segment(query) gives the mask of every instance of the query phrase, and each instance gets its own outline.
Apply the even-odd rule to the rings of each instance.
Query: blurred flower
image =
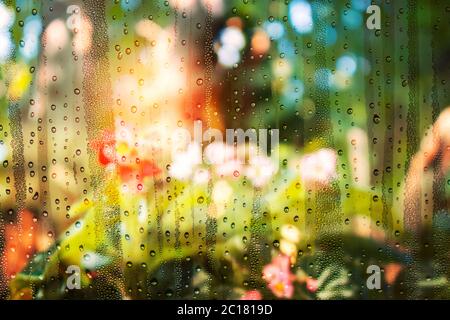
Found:
[[[130,165],[118,164],[118,169],[119,175],[124,182],[128,181],[134,177],[137,181],[142,181],[146,177],[152,177],[161,174],[161,169],[156,166],[153,161],[148,160],[144,160],[139,162],[135,165]]]
[[[158,24],[147,19],[143,19],[135,24],[135,30],[137,34],[145,39],[139,47],[134,49],[136,53],[134,60],[142,67],[140,71],[133,74],[124,74],[117,77],[113,84],[113,96],[115,101],[119,101],[126,102],[126,106],[134,106],[136,110],[145,110],[150,113],[148,106],[158,106],[159,103],[178,104],[177,100],[181,92],[186,86],[185,76],[180,71],[184,65],[175,45],[177,42],[175,33],[172,27],[163,28]],[[142,121],[140,112],[133,112],[123,113],[124,118],[130,118],[134,121]],[[176,114],[177,108],[168,108],[163,111],[166,115]],[[119,108],[123,109],[122,104],[118,104]],[[123,57],[125,64],[128,59]],[[153,111],[158,113],[160,109]]]
[[[235,148],[225,143],[219,142],[213,142],[206,147],[204,153],[206,162],[209,164],[213,164],[215,169],[216,174],[222,177],[231,176],[238,177],[242,170],[242,166],[241,159],[237,159],[236,152]]]
[[[306,283],[306,287],[309,291],[313,293],[316,292],[319,286],[319,280],[312,278],[307,278]]]
[[[263,279],[268,283],[268,287],[273,293],[276,297],[281,298],[291,298],[294,292],[293,281],[295,277],[290,270],[290,260],[288,256],[282,255],[278,255],[277,257],[273,258],[272,262],[263,268]]]
[[[162,170],[158,167],[156,165],[153,161],[149,160],[143,160],[138,163],[138,180],[141,180],[146,177],[152,177],[160,174]]]
[[[233,190],[231,186],[224,180],[218,180],[214,185],[212,192],[212,198],[215,203],[223,205],[227,203],[232,196],[233,194]]]
[[[26,265],[32,253],[34,252],[36,243],[36,225],[33,220],[33,216],[31,212],[27,210],[23,210],[18,215],[16,224],[7,224],[5,228],[5,238],[4,261],[5,261],[3,271],[6,278],[9,279],[22,270]]]
[[[47,27],[44,33],[45,49],[45,53],[50,56],[56,54],[59,50],[63,49],[69,40],[69,36],[68,31],[64,22],[60,19],[56,19],[51,22]]]
[[[237,177],[239,176],[242,169],[242,165],[240,161],[236,160],[232,159],[234,160],[229,160],[223,163],[216,166],[216,174],[222,177],[227,176],[232,176]]]
[[[193,176],[193,180],[195,184],[203,184],[208,183],[209,179],[210,179],[210,175],[208,170],[203,168],[200,168],[195,171]]]
[[[298,243],[300,239],[300,233],[297,227],[287,224],[289,225],[283,225],[281,228],[281,236],[288,241],[292,242],[293,243]]]
[[[177,179],[184,180],[190,178],[195,168],[201,161],[201,151],[199,145],[192,143],[187,146],[186,150],[181,152],[177,152],[174,157],[170,166],[170,170],[169,171],[171,175]]]
[[[280,242],[280,251],[285,255],[289,257],[291,263],[295,263],[297,256],[297,246],[293,243],[287,240],[283,239],[281,239]]]
[[[265,156],[257,155],[259,156],[254,156],[250,157],[249,162],[250,162],[246,169],[246,175],[252,182],[255,187],[261,187],[267,184],[276,172],[276,167],[269,157]]]
[[[304,182],[317,182],[322,184],[326,184],[335,179],[337,175],[336,171],[337,159],[335,151],[330,149],[322,149],[320,150],[306,155],[301,159],[299,168],[301,177]]]
[[[116,154],[115,149],[115,145],[116,141],[114,132],[108,130],[104,130],[101,134],[99,138],[92,141],[91,140],[90,147],[97,151],[98,155],[98,159],[99,163],[105,166],[115,161]]]
[[[403,266],[397,263],[389,263],[391,264],[387,264],[384,268],[384,272],[385,280],[387,284],[392,285],[395,281],[403,268]]]
[[[137,138],[136,144],[138,147],[141,155],[149,157],[152,156],[162,155],[163,151],[168,154],[170,150],[166,150],[170,142],[171,135],[171,131],[169,130],[161,124],[157,125],[145,126],[143,129],[139,128],[139,134]]]
[[[181,180],[185,180],[190,178],[192,174],[193,170],[193,165],[192,163],[188,161],[184,161],[181,157],[174,159],[170,166],[169,173],[171,176],[177,179]]]
[[[213,142],[206,147],[204,152],[205,156],[205,159],[208,164],[222,164],[235,158],[235,154],[234,147],[224,143],[220,142]]]
[[[246,291],[243,296],[242,296],[240,300],[262,300],[262,294],[257,290],[249,290],[251,291]]]
[[[137,187],[140,192],[143,188],[141,183],[145,177],[152,177],[160,174],[161,170],[151,159],[139,158],[139,150],[129,145],[130,141],[130,133],[125,127],[115,132],[108,130],[104,130],[101,134],[99,138],[94,140],[90,143],[90,147],[97,151],[99,163],[104,166],[111,166],[115,168],[120,178],[125,182],[129,182],[133,179],[138,183]]]
[[[367,134],[363,129],[354,127],[349,130],[347,134],[348,150],[348,160],[352,167],[352,176],[354,180],[354,184],[362,188],[369,188],[370,184],[370,171],[368,139]]]
[[[77,19],[77,24],[73,25],[72,31],[74,32],[73,41],[72,41],[75,52],[79,54],[82,54],[86,52],[91,48],[92,42],[93,27],[91,21],[85,17],[81,19]]]
[[[283,225],[281,228],[281,235],[282,239],[280,241],[280,251],[284,254],[290,257],[291,263],[295,263],[297,256],[297,244],[300,239],[300,233],[297,227],[290,225]]]

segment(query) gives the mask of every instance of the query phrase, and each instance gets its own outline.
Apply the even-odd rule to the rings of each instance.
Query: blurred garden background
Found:
[[[382,299],[450,299],[450,173],[450,81],[450,3],[445,1],[285,0],[158,0],[70,1],[1,0],[0,7],[0,296],[4,299]],[[177,158],[171,155],[171,134],[180,127],[193,132],[194,121],[202,121],[203,128],[279,130],[279,160],[262,154],[243,164],[234,160],[236,149],[252,150],[251,142],[229,146],[217,140],[185,145]],[[380,29],[367,29],[368,7],[373,4],[380,8]],[[368,266],[379,266],[380,286],[368,286]],[[80,288],[68,286],[69,266],[78,268]]]

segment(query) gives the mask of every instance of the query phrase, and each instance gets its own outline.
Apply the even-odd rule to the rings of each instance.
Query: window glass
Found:
[[[165,0],[65,1],[9,0],[0,2],[0,298],[11,299],[449,299],[450,175],[450,58],[450,8],[447,2],[396,1],[218,0]]]

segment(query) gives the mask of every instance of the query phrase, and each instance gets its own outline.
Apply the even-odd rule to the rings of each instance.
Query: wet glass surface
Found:
[[[9,0],[0,2],[0,298],[10,299],[450,299],[450,202],[450,86],[450,4],[445,1],[371,1],[241,0],[170,0],[60,1]]]

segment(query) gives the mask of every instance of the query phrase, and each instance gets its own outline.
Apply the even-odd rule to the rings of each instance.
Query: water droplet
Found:
[[[381,120],[381,117],[379,115],[375,114],[373,117],[373,121],[375,124],[379,124]]]

